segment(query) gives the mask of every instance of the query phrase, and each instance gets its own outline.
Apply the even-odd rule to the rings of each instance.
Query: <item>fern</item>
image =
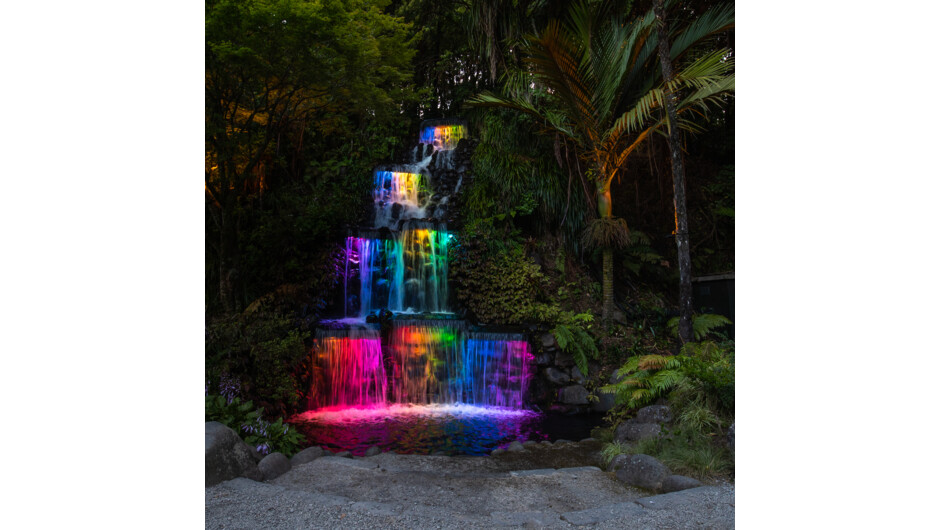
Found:
[[[682,371],[682,357],[653,354],[632,357],[617,371],[617,375],[622,378],[619,382],[601,387],[602,392],[616,394],[618,404],[626,405],[629,409],[639,408],[669,393],[669,391],[683,382],[686,377]]]
[[[705,314],[694,315],[692,320],[694,339],[696,341],[700,341],[704,339],[715,329],[727,325],[732,324],[732,321],[721,315],[705,313]],[[667,323],[667,327],[669,331],[674,337],[678,337],[678,329],[679,317],[673,317]]]
[[[565,312],[560,315],[559,321],[551,331],[561,349],[571,354],[582,375],[587,376],[588,372],[588,358],[597,359],[599,352],[593,338],[587,331],[593,321],[593,315],[586,313],[574,314],[570,312]]]

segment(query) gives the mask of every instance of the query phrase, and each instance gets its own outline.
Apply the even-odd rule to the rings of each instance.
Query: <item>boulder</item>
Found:
[[[578,367],[576,366],[571,368],[570,372],[571,374],[571,380],[579,384],[584,384],[585,378]]]
[[[573,385],[559,389],[558,394],[558,400],[563,403],[574,405],[581,405],[588,404],[588,392],[582,385]]]
[[[323,456],[324,452],[322,448],[318,447],[311,447],[303,450],[294,455],[290,460],[291,466],[295,467],[312,461]]]
[[[664,479],[660,490],[664,493],[668,493],[692,488],[702,486],[702,483],[698,480],[694,478],[680,475],[671,475]]]
[[[291,464],[288,458],[283,453],[275,452],[266,456],[257,466],[262,473],[264,481],[273,479],[285,473],[291,469]]]
[[[614,472],[621,468],[626,462],[629,458],[629,455],[621,454],[615,456],[607,466],[607,472]]]
[[[660,489],[665,479],[671,474],[670,470],[666,466],[656,459],[648,455],[638,454],[629,456],[623,464],[615,473],[616,478],[629,485],[655,491]]]
[[[539,446],[539,442],[533,440],[529,440],[527,441],[522,443],[523,447],[527,448],[534,448]]]
[[[672,421],[673,417],[670,407],[666,405],[649,405],[638,410],[635,419],[636,423],[668,423]]]
[[[569,382],[570,380],[569,376],[563,372],[553,367],[549,367],[545,369],[545,378],[552,383],[558,385],[563,385]]]
[[[510,443],[506,450],[510,452],[518,452],[523,451],[526,449],[520,441],[517,440]]]
[[[545,349],[553,349],[557,347],[557,343],[553,334],[549,333],[546,333],[541,335],[540,339],[542,347]]]
[[[243,442],[235,431],[218,422],[207,422],[205,426],[205,485],[208,487],[234,478],[243,477],[258,481],[262,480],[262,475],[252,453],[253,449]]]
[[[506,452],[506,450],[501,448],[496,448],[489,454],[492,456],[497,456],[501,454]]]
[[[377,446],[372,446],[366,450],[364,456],[368,457],[375,456],[383,453],[382,449]]]
[[[551,364],[554,360],[554,355],[550,352],[543,352],[536,355],[536,364],[540,366],[546,366]]]
[[[337,457],[348,458],[352,458],[353,456],[351,452],[349,451],[343,451],[341,452],[336,453],[333,455]]]
[[[621,442],[634,442],[649,438],[653,438],[660,437],[662,433],[662,425],[655,423],[638,423],[631,421],[627,421],[618,426],[614,435],[615,440]]]

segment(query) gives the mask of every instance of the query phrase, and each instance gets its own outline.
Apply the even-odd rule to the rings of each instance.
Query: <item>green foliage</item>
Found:
[[[704,435],[700,432],[686,429],[679,429],[660,439],[651,438],[640,441],[632,450],[637,454],[647,454],[658,459],[670,468],[675,473],[693,476],[700,479],[712,476],[734,472],[734,459],[728,450],[719,443],[715,442],[712,437]]]
[[[611,428],[601,427],[596,427],[591,430],[591,436],[597,440],[605,443],[613,441],[613,437],[614,433]]]
[[[479,322],[518,324],[532,317],[544,277],[538,265],[526,257],[520,245],[498,252],[488,251],[489,240],[481,238],[470,232],[458,246],[452,247],[453,252],[450,270],[452,283],[456,288],[458,300],[465,304]]]
[[[576,250],[580,247],[577,236],[584,222],[587,206],[581,195],[571,193],[570,177],[562,172],[556,159],[552,139],[536,134],[537,124],[528,116],[503,112],[491,112],[483,117],[480,132],[480,141],[473,155],[474,179],[463,200],[462,210],[470,220],[490,219],[495,228],[511,225],[504,233],[510,232],[523,222],[532,225],[535,233],[543,234],[559,230],[570,248]]]
[[[594,339],[588,331],[594,319],[592,314],[588,313],[574,314],[570,312],[561,312],[555,326],[551,331],[562,350],[571,353],[580,372],[586,376],[588,372],[588,358],[597,359],[599,355]]]
[[[284,423],[281,417],[272,422],[268,422],[263,419],[261,409],[256,409],[253,401],[242,401],[238,396],[228,399],[222,395],[207,394],[205,398],[205,422],[217,421],[231,428],[249,445],[255,448],[264,455],[273,452],[280,452],[289,457],[301,449],[305,439],[293,426]]]
[[[735,380],[734,347],[733,341],[727,341],[720,344],[710,341],[698,343],[688,343],[683,346],[682,353],[685,358],[682,368],[687,377],[698,385],[695,395],[700,396],[708,400],[710,409],[729,415],[733,415],[735,408]]]
[[[342,0],[210,0],[205,4],[206,72],[205,86],[206,295],[208,313],[221,309],[230,314],[284,283],[299,283],[309,276],[323,243],[358,215],[372,167],[399,145],[399,130],[409,122],[398,112],[401,105],[415,97],[409,82],[414,51],[408,24],[383,12],[390,1]]]
[[[724,316],[715,314],[699,314],[693,316],[692,322],[693,326],[694,341],[700,341],[704,339],[715,330],[726,325],[732,324],[732,322]],[[667,323],[667,327],[669,331],[674,337],[678,337],[678,329],[679,317],[673,317]]]
[[[629,232],[629,241],[623,252],[625,256],[623,263],[624,268],[635,277],[639,277],[642,270],[652,266],[659,266],[662,262],[664,258],[652,248],[650,239],[648,235],[636,230]]]
[[[612,441],[603,445],[601,452],[601,459],[604,467],[606,468],[616,456],[623,454],[629,454],[630,448],[628,444],[616,441]]]
[[[682,358],[678,356],[668,356],[656,354],[632,357],[616,372],[618,377],[622,378],[619,382],[601,387],[602,392],[616,394],[618,404],[623,405],[630,409],[640,408],[665,395],[683,380],[685,376],[681,370]]]
[[[263,307],[259,310],[236,317],[222,319],[209,323],[206,333],[206,373],[212,383],[223,374],[228,374],[241,382],[241,391],[244,396],[261,403],[270,416],[285,415],[297,404],[302,393],[301,381],[308,356],[304,341],[309,334],[294,328],[290,319],[276,313],[266,311]]]
[[[285,424],[281,418],[277,418],[274,422],[266,422],[260,419],[254,423],[243,428],[245,442],[255,447],[263,454],[278,452],[290,457],[304,447],[305,437],[301,434],[291,425]]]
[[[253,424],[260,416],[260,411],[256,410],[254,404],[250,401],[244,402],[238,397],[234,397],[230,401],[224,396],[207,394],[205,397],[205,422],[215,421],[219,422],[227,426],[240,433],[243,426]]]

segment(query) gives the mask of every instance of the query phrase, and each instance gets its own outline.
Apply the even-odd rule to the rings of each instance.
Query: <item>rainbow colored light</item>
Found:
[[[423,144],[429,144],[434,146],[435,150],[451,150],[455,148],[460,140],[467,137],[466,125],[441,125],[439,126],[429,126],[424,128],[420,133],[419,142]]]
[[[313,386],[315,409],[335,410],[352,407],[363,408],[385,407],[389,404],[459,404],[523,410],[525,394],[532,376],[532,355],[525,340],[514,340],[516,336],[462,331],[459,325],[450,321],[395,321],[386,345],[382,344],[377,330],[347,330],[348,336],[337,336],[337,332],[321,332],[316,345],[317,376]]]

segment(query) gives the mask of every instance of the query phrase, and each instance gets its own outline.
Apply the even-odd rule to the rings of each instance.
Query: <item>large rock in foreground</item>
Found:
[[[218,422],[207,422],[205,426],[205,485],[208,487],[224,481],[239,477],[243,477],[258,481],[262,480],[262,474],[258,467],[251,447],[244,443],[235,431]]]
[[[258,467],[262,473],[264,480],[271,480],[285,473],[291,469],[291,464],[287,457],[283,454],[278,452],[274,452],[266,456],[258,465]]]
[[[629,457],[615,473],[616,478],[629,485],[656,491],[661,489],[664,481],[671,475],[670,469],[666,466],[656,459],[648,455],[638,454]]]

